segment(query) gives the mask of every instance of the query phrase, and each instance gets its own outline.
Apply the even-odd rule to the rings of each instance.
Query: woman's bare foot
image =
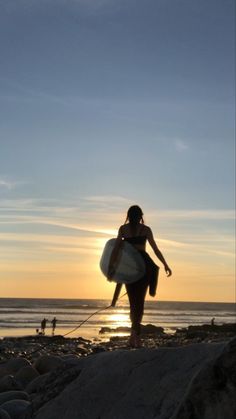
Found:
[[[140,348],[142,346],[140,337],[137,334],[133,329],[131,332],[131,335],[129,339],[129,345],[133,348]]]

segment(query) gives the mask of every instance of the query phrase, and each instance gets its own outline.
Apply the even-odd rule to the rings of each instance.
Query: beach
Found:
[[[173,391],[170,376],[176,373],[175,381],[180,383],[182,375],[184,384],[181,382],[181,401],[187,395],[194,376],[209,367],[213,359],[215,363],[228,349],[230,356],[226,356],[227,363],[232,362],[231,358],[236,356],[236,324],[214,325],[206,325],[177,329],[174,333],[168,334],[160,327],[149,325],[142,325],[142,349],[130,349],[128,341],[129,328],[115,329],[101,328],[98,339],[92,341],[81,337],[71,338],[58,335],[52,336],[43,336],[5,337],[0,341],[0,418],[13,419],[72,419],[91,418],[111,419],[154,418],[159,419],[170,418],[164,408],[157,414],[155,405],[163,396],[163,385],[166,392]],[[150,392],[145,390],[141,398],[139,389],[126,400],[127,410],[118,406],[116,416],[112,413],[109,398],[110,391],[109,385],[114,386],[114,381],[119,380],[125,385],[128,376],[130,381],[130,385],[134,386],[138,378],[143,389],[142,380],[146,380],[149,386],[155,383],[156,393],[150,396]],[[181,407],[175,395],[168,394],[171,414],[176,415]],[[139,371],[139,378],[135,377],[137,365],[147,364],[149,372]],[[121,396],[117,388],[112,400],[117,403]],[[235,405],[232,404],[227,419],[233,419]],[[210,417],[202,414],[201,419],[214,419],[215,410]],[[80,401],[71,411],[70,406],[78,397]],[[230,397],[227,382],[225,398]],[[158,389],[157,383],[162,380],[166,382]],[[229,365],[227,364],[222,374],[228,373]],[[92,396],[94,408],[88,403]],[[229,377],[231,387],[236,385]],[[222,409],[227,407],[222,400]],[[164,369],[160,373],[160,362]],[[58,413],[58,402],[62,409]],[[108,380],[109,386],[105,385],[104,380]],[[139,404],[141,406],[138,416],[137,411]],[[183,356],[183,366],[179,364]],[[190,419],[190,412],[188,416],[180,417]],[[200,419],[200,415],[191,417]],[[175,393],[179,391],[176,384]],[[109,372],[109,377],[105,378]]]
[[[222,411],[227,411],[227,419],[234,419],[235,403],[231,399],[231,392],[236,390],[234,375],[236,351],[235,337],[236,333],[234,304],[177,302],[146,302],[146,309],[141,329],[141,348],[134,349],[129,346],[130,325],[128,301],[122,301],[116,308],[111,308],[107,300],[7,299],[0,299],[1,318],[0,323],[0,419],[102,419],[193,419],[210,419],[221,418]],[[198,400],[192,400],[192,387],[199,386],[198,379],[203,392],[209,393],[209,385],[221,402],[216,408],[204,395]],[[222,389],[218,395],[218,373],[224,377]],[[42,319],[46,319],[46,328],[42,331],[39,324]],[[51,321],[55,316],[58,322],[53,332]],[[189,411],[190,404],[193,411]]]

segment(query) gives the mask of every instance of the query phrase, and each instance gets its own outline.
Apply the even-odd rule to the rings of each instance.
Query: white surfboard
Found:
[[[146,269],[144,260],[137,250],[131,244],[126,241],[122,241],[120,251],[117,260],[114,272],[111,280],[117,283],[127,284],[130,283],[135,282],[143,277]],[[102,256],[100,262],[100,267],[103,274],[107,276],[108,272],[108,268],[112,251],[116,243],[116,238],[109,240],[106,244],[104,248]]]

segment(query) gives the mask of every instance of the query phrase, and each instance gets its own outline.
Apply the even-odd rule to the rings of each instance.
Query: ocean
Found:
[[[115,308],[105,308],[109,306],[110,300],[88,299],[44,299],[0,298],[0,338],[7,336],[26,336],[36,334],[36,329],[41,329],[41,322],[43,318],[47,319],[45,335],[52,335],[52,319],[56,316],[57,322],[55,334],[67,335],[69,337],[83,337],[87,339],[95,340],[102,337],[98,331],[103,327],[107,327],[114,328],[122,326],[130,326],[129,315],[129,306],[128,301],[125,296],[124,299],[120,300]],[[187,302],[146,301],[145,306],[145,312],[142,324],[151,324],[163,327],[167,333],[173,333],[176,329],[193,325],[209,324],[212,318],[215,318],[215,324],[232,323],[236,322],[235,304],[231,303]],[[77,327],[89,317],[91,318],[71,333]],[[92,316],[90,315],[102,309],[105,309]]]

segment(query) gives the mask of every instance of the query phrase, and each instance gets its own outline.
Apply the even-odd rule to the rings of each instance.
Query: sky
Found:
[[[98,267],[105,242],[115,236],[120,225],[124,223],[129,205],[138,204],[143,210],[146,224],[150,226],[159,247],[173,271],[173,276],[167,279],[162,267],[156,300],[234,302],[235,298],[235,210],[235,104],[234,55],[235,13],[234,0],[0,0],[0,266],[0,297],[112,298],[114,284],[108,283]],[[146,249],[157,262],[151,248]]]

